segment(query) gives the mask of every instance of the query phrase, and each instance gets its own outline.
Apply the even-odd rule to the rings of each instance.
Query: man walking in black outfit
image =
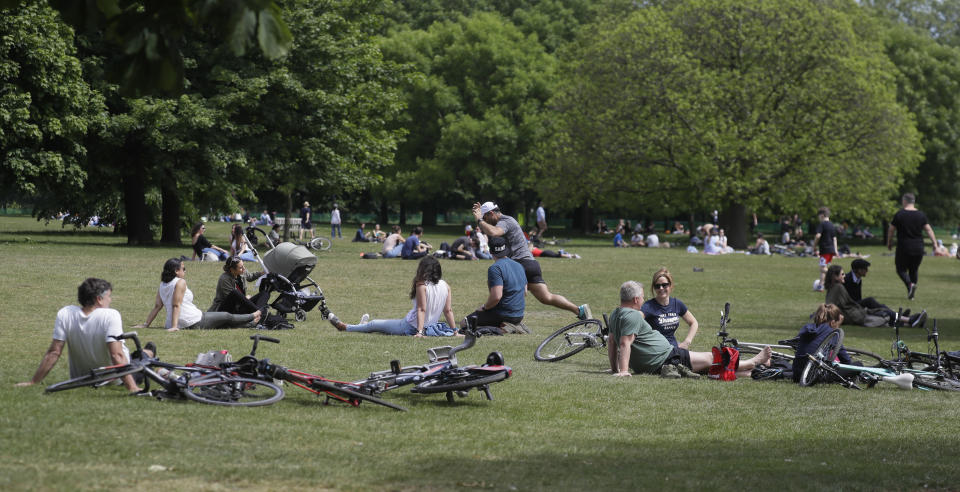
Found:
[[[914,299],[918,280],[918,270],[924,254],[923,232],[927,234],[934,246],[938,243],[933,230],[929,224],[925,215],[915,207],[916,196],[911,193],[905,193],[902,197],[902,209],[895,214],[889,226],[887,236],[887,244],[888,250],[893,248],[892,243],[894,232],[896,232],[897,244],[895,256],[895,264],[897,273],[907,288],[908,299]]]

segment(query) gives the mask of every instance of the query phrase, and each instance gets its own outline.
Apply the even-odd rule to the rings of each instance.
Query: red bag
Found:
[[[731,381],[737,379],[736,372],[739,362],[739,350],[729,347],[724,347],[721,349],[713,346],[712,351],[714,359],[708,373],[708,378],[724,381]]]

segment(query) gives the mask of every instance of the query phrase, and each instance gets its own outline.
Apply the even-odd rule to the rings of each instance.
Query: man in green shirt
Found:
[[[608,356],[612,374],[619,377],[631,376],[630,369],[638,373],[659,373],[661,368],[665,364],[681,365],[695,372],[702,372],[708,370],[714,360],[711,352],[692,352],[671,345],[662,334],[654,330],[644,319],[641,307],[644,302],[643,288],[637,281],[627,281],[620,288],[620,306],[614,310],[609,318]],[[747,376],[759,364],[769,364],[771,351],[770,347],[765,347],[758,355],[746,361],[741,361],[737,370],[738,376]]]

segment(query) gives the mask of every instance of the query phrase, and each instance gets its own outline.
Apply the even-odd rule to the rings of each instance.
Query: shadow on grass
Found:
[[[22,244],[27,245],[42,244],[78,246],[104,246],[130,248],[166,248],[177,247],[190,248],[189,242],[184,242],[177,244],[155,242],[150,244],[127,245],[125,235],[117,235],[110,232],[82,231],[42,231],[34,230],[24,231],[8,231],[0,232],[0,244]]]

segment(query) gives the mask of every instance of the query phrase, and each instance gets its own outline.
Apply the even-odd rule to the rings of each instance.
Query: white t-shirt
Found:
[[[184,293],[180,307],[179,321],[178,328],[185,328],[193,325],[200,321],[203,313],[193,303],[193,292],[187,287]],[[161,283],[158,292],[166,312],[165,328],[172,328],[172,298],[177,281],[183,280],[178,277],[174,277],[170,282]]]
[[[424,326],[431,325],[437,323],[443,311],[449,292],[449,285],[442,279],[436,284],[424,282],[426,289],[426,298]],[[413,307],[403,319],[413,327],[417,327],[417,307],[416,298],[413,299]]]
[[[657,234],[653,233],[649,235],[648,235],[646,239],[646,243],[647,247],[659,247],[659,238]]]
[[[84,314],[81,306],[72,305],[62,308],[57,314],[52,339],[66,342],[68,349],[70,374],[71,378],[79,377],[96,368],[113,365],[108,343],[118,341],[112,336],[119,336],[124,332],[120,314],[117,310],[109,308],[97,308],[88,315]],[[129,362],[129,349],[123,344],[123,352]]]
[[[334,209],[331,213],[331,224],[341,224],[341,218],[340,213],[338,209]]]
[[[539,222],[544,222],[546,221],[545,216],[545,212],[544,208],[541,206],[536,209],[536,220],[539,224]]]

